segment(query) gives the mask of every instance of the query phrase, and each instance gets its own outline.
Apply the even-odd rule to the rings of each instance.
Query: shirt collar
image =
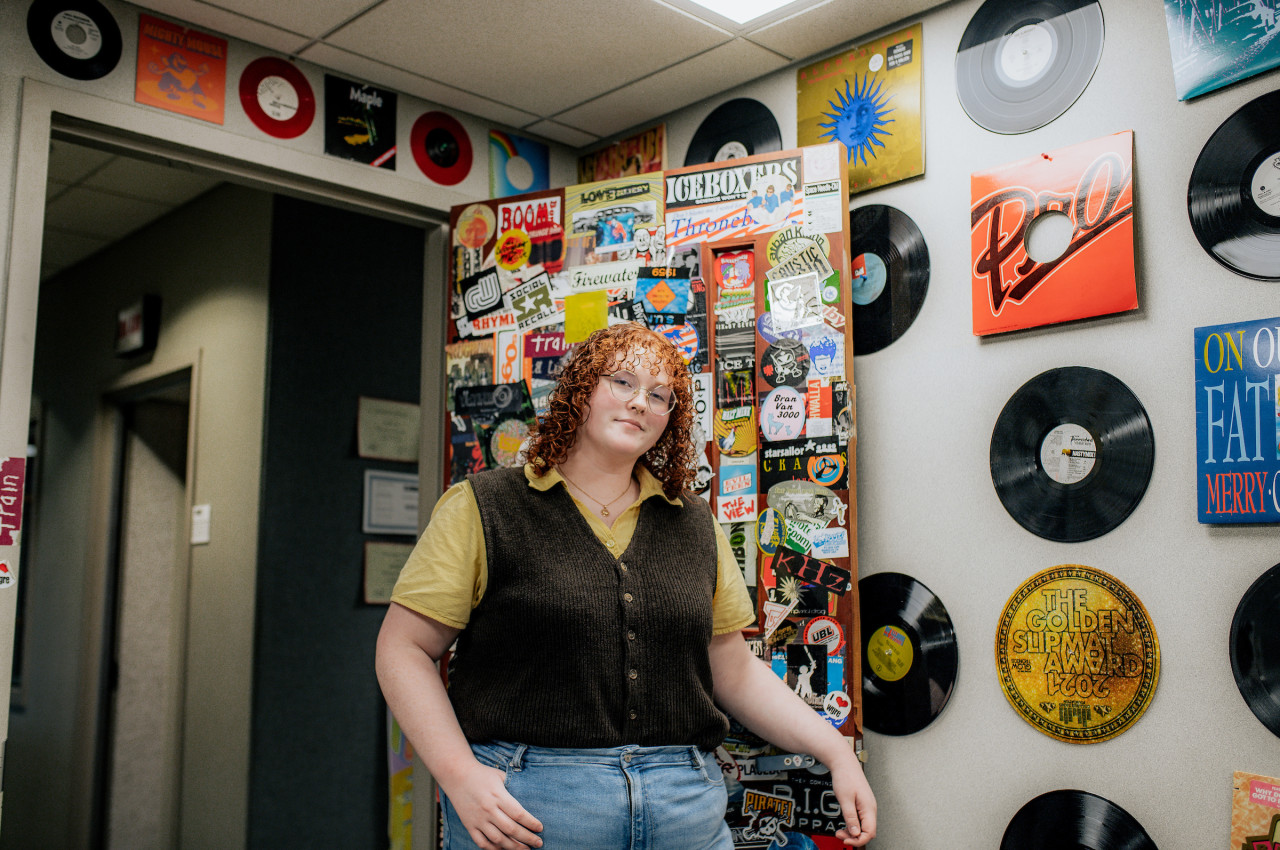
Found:
[[[678,497],[674,498],[666,497],[662,482],[649,470],[642,464],[637,464],[637,479],[640,485],[640,492],[638,501],[642,502],[653,496],[658,496],[674,506],[680,507],[684,504]],[[532,464],[525,464],[524,473],[530,487],[540,491],[547,491],[558,483],[563,483],[566,481],[557,468],[553,467],[540,477],[536,476]]]

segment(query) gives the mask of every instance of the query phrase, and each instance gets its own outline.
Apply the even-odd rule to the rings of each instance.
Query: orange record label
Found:
[[[995,640],[995,654],[1001,685],[1009,702],[1022,717],[1046,735],[1071,743],[1091,743],[1114,738],[1135,723],[1152,701],[1159,674],[1159,648],[1155,629],[1143,604],[1122,582],[1102,571],[1082,565],[1068,564],[1049,568],[1030,578],[1011,596],[1001,616]]]
[[[971,175],[972,314],[974,335],[984,335],[1136,309],[1137,305],[1133,233],[1132,131],[1125,131]],[[1049,243],[1059,251],[1052,258],[1037,250],[1038,259],[1031,259],[1025,241],[1033,222],[1048,214],[1066,216],[1061,239]]]

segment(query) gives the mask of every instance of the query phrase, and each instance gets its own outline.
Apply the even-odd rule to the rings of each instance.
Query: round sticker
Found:
[[[853,281],[850,291],[850,297],[854,304],[865,306],[876,300],[884,290],[887,280],[887,266],[877,254],[868,252],[858,256],[852,263]]]
[[[531,253],[531,239],[525,231],[518,229],[510,229],[500,235],[494,248],[495,262],[501,268],[508,271],[515,271],[524,267],[527,263]]]
[[[805,387],[810,363],[809,351],[801,341],[789,338],[780,338],[766,349],[761,359],[760,373],[764,379],[774,386]]]
[[[464,208],[459,216],[454,229],[455,242],[467,248],[478,250],[492,237],[496,228],[496,218],[493,210],[484,204],[473,204]]]
[[[1153,698],[1159,677],[1160,655],[1157,636],[1148,612],[1132,591],[1116,578],[1092,567],[1065,563],[1036,573],[1013,593],[1000,616],[995,641],[995,655],[1001,686],[1014,709],[1029,723],[1045,734],[1068,743],[1089,743],[1107,740],[1122,733],[1140,718]]]
[[[800,392],[789,386],[783,386],[769,392],[761,404],[760,412],[762,436],[770,441],[795,439],[803,434],[806,418],[806,399]]]
[[[835,486],[843,477],[845,470],[845,458],[838,454],[827,454],[814,457],[808,459],[807,472],[810,480],[825,487]]]
[[[826,235],[819,232],[811,233],[806,231],[799,225],[788,225],[775,232],[769,239],[766,248],[765,256],[770,266],[775,266],[807,247],[817,245],[825,256],[830,256],[830,244]]]
[[[892,682],[902,679],[909,671],[914,659],[914,649],[910,637],[901,629],[896,626],[886,625],[875,632],[869,640],[866,655],[867,664],[873,673],[882,680]]]
[[[761,552],[767,555],[773,555],[777,550],[779,546],[786,538],[786,524],[779,512],[772,508],[767,508],[759,513],[756,523],[756,541]]]
[[[852,711],[852,702],[847,693],[840,691],[831,691],[826,694],[823,701],[823,711],[828,717],[834,726],[839,727],[847,720]]]
[[[496,424],[490,435],[490,452],[496,463],[502,467],[513,467],[521,465],[519,461],[520,451],[528,435],[529,427],[526,422],[518,418],[508,418]]]
[[[757,317],[756,324],[757,331],[766,343],[772,344],[780,339],[795,339],[803,342],[807,341],[809,334],[804,328],[799,328],[784,330],[776,328],[772,312],[764,312]]]
[[[1046,435],[1041,444],[1040,461],[1045,472],[1052,480],[1064,485],[1071,485],[1082,481],[1094,470],[1097,459],[1097,445],[1091,433],[1083,427],[1072,423],[1063,423],[1054,428]]]
[[[804,634],[804,642],[808,644],[819,644],[827,647],[828,655],[833,656],[839,654],[844,645],[844,636],[842,626],[832,617],[823,615],[815,617],[809,620],[805,627]]]

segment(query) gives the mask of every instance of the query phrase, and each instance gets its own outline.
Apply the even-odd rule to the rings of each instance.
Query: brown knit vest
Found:
[[[654,496],[643,503],[635,533],[626,551],[616,559],[596,537],[563,485],[540,491],[530,487],[521,468],[493,470],[468,477],[479,505],[488,561],[488,586],[459,640],[449,691],[461,727],[470,741],[504,740],[545,747],[590,747],[695,745],[707,751],[721,744],[728,727],[726,716],[713,704],[708,648],[712,633],[712,603],[717,581],[717,550],[711,513],[702,500],[685,492],[681,508]]]

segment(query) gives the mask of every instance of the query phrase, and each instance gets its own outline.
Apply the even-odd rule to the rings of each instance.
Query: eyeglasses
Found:
[[[676,405],[676,399],[672,389],[661,384],[650,390],[642,387],[636,375],[628,371],[620,371],[611,375],[601,376],[607,382],[615,398],[621,401],[629,401],[642,392],[646,397],[648,409],[656,415],[667,416]]]

